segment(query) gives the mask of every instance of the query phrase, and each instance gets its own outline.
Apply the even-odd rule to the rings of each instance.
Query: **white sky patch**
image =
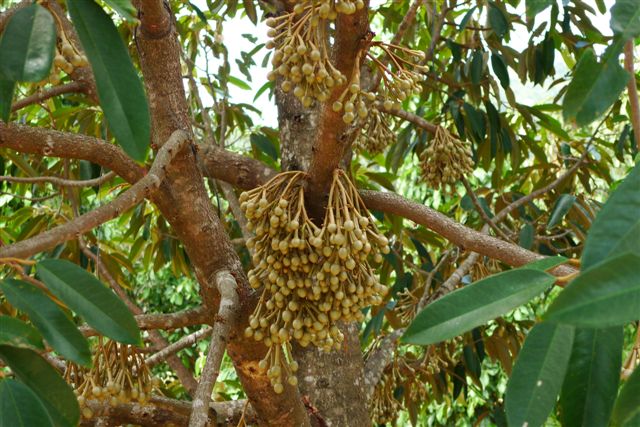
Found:
[[[267,33],[268,28],[264,23],[262,15],[258,16],[259,22],[255,26],[240,10],[237,15],[224,23],[222,36],[229,52],[229,60],[231,68],[231,75],[244,81],[246,78],[239,70],[235,60],[241,59],[240,52],[252,50],[258,43],[264,43],[268,40]],[[254,101],[255,93],[267,82],[266,75],[268,70],[260,66],[264,57],[267,53],[267,49],[261,49],[254,57],[255,66],[250,68],[251,82],[247,82],[252,90],[244,90],[231,84],[229,86],[230,101],[234,103],[246,103],[252,105],[261,112],[261,118],[252,113],[256,125],[277,127],[277,109],[273,100],[268,99],[268,91],[261,94],[259,98]],[[512,90],[517,94],[519,102],[530,105],[552,102],[560,87],[549,88],[552,82],[550,78],[543,86],[534,86],[531,81],[523,85],[513,70],[509,69]],[[590,15],[592,24],[606,36],[611,35],[609,11],[615,0],[604,0],[608,11],[604,14],[599,14],[594,0],[587,1],[596,11],[596,15]],[[516,25],[510,36],[509,46],[520,52],[527,47],[529,39],[529,33],[523,25]],[[560,54],[556,51],[555,67],[557,77],[569,71]],[[549,20],[551,8],[547,8],[536,17],[536,25]],[[517,9],[509,7],[509,12],[518,14],[524,18],[525,4],[523,0]],[[212,106],[213,101],[206,91],[202,90],[200,94],[206,107]],[[210,56],[209,61],[209,70],[217,70],[221,60]],[[206,0],[193,0],[194,4],[203,10],[207,9]],[[374,9],[388,2],[380,0],[373,0],[370,5]],[[205,68],[205,60],[201,56],[196,64],[201,71]],[[249,34],[257,38],[255,44],[242,35]],[[596,52],[601,53],[604,47],[596,45]],[[563,17],[560,10],[560,19]],[[544,31],[540,38],[544,37]]]

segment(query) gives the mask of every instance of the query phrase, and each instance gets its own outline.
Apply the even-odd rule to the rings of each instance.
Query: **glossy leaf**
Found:
[[[586,269],[600,262],[614,253],[627,252],[640,253],[640,190],[640,165],[636,165],[632,171],[610,196],[608,200],[598,214],[590,229],[581,260],[582,268]]]
[[[39,399],[27,386],[20,382],[8,378],[0,381],[0,427],[45,427],[54,426],[43,404]]]
[[[73,263],[63,260],[50,259],[39,262],[36,266],[37,273],[54,295],[61,300],[76,313],[84,318],[87,323],[101,333],[117,341],[130,344],[140,344],[140,332],[133,316],[122,300],[90,273]]]
[[[0,40],[0,77],[8,80],[37,82],[44,79],[50,72],[55,50],[56,30],[54,19],[48,10],[36,3],[16,11],[10,18]]]
[[[622,358],[623,331],[621,327],[605,329],[576,329],[574,335],[574,341],[568,370],[563,384],[560,399],[562,427],[594,427],[607,426],[617,392]]]
[[[68,317],[46,294],[32,284],[22,281],[7,279],[0,283],[0,288],[9,302],[15,307],[29,315],[32,322],[38,329],[49,344],[63,356],[83,365],[88,365],[91,359],[91,355],[87,341]]]
[[[617,257],[612,258],[585,271],[566,287],[550,306],[545,315],[546,320],[567,323],[577,326],[597,328],[621,325],[640,318],[640,257],[628,253]]]
[[[13,80],[9,80],[5,79],[0,76],[0,120],[8,123],[11,112],[12,103],[15,87],[15,83]]]
[[[105,0],[105,2],[121,15],[125,19],[133,22],[137,21],[137,10],[132,4],[131,0]]]
[[[613,103],[619,99],[620,94],[625,88],[630,76],[620,65],[616,55],[609,54],[603,62],[598,61],[593,50],[589,48],[582,56],[576,67],[573,79],[569,85],[563,101],[563,114],[565,120],[574,123],[578,126],[584,126],[590,123],[603,114]]]
[[[543,425],[554,407],[562,386],[571,353],[574,332],[571,326],[559,324],[543,323],[536,325],[529,333],[519,354],[506,390],[505,403],[509,425],[534,427]]]
[[[47,410],[56,427],[74,427],[78,425],[80,413],[76,397],[71,388],[51,365],[40,356],[32,350],[0,345],[0,357],[11,369],[16,376],[36,394]]]
[[[550,229],[561,222],[564,217],[569,211],[573,205],[577,197],[569,194],[562,194],[556,201],[551,213],[547,224],[547,228]]]
[[[502,87],[505,88],[509,87],[510,81],[508,70],[506,64],[504,60],[500,54],[495,51],[491,56],[491,62],[493,70],[500,82]]]
[[[526,0],[526,14],[529,19],[534,17],[552,4],[556,0]]]
[[[614,425],[622,426],[634,419],[636,417],[640,415],[640,368],[636,367],[634,371],[623,386],[617,399],[613,410],[612,419]]]
[[[618,257],[612,258],[583,272],[564,289],[547,310],[544,318],[550,321],[567,323],[575,326],[599,328],[621,325],[640,318],[640,256],[625,254]]]
[[[418,314],[403,336],[402,341],[409,343],[423,345],[431,344],[452,338],[498,317],[527,302],[549,287],[555,281],[554,277],[541,271],[525,269],[517,269],[497,274],[457,290],[435,301]]]
[[[107,14],[92,0],[68,0],[68,9],[95,76],[99,100],[108,122],[109,127],[114,135],[118,144],[134,159],[140,161],[145,159],[150,139],[150,121],[148,104],[142,85],[126,48],[115,26]]]
[[[505,36],[509,30],[509,24],[506,17],[504,13],[494,2],[490,1],[489,4],[488,16],[489,24],[491,28],[499,39]]]
[[[539,270],[544,271],[548,270],[559,265],[566,263],[568,260],[567,258],[560,256],[554,256],[552,257],[548,257],[529,263],[522,267],[522,268]]]
[[[623,40],[626,40],[640,36],[640,3],[636,0],[616,0],[616,2],[611,9],[611,20],[610,24],[611,28],[615,34],[619,34]]]
[[[5,316],[0,316],[0,344],[18,347],[32,347],[40,349],[44,349],[44,347],[40,333],[33,327],[22,321],[13,317]]]

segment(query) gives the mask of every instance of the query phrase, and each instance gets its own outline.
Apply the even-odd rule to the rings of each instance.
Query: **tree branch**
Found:
[[[218,376],[221,363],[229,333],[237,322],[239,302],[236,279],[227,271],[219,271],[216,276],[217,287],[221,295],[221,299],[212,334],[209,350],[193,402],[191,415],[189,421],[189,427],[202,427],[206,424],[211,393]]]
[[[90,400],[86,401],[87,405],[95,415],[92,420],[83,420],[82,425],[95,425],[94,420],[105,417],[109,419],[109,425],[121,425],[132,424],[147,427],[165,426],[170,425],[184,427],[188,426],[188,417],[191,410],[190,402],[176,400],[158,396],[153,396],[148,404],[134,403],[120,403],[115,406],[111,406],[106,401]],[[248,423],[256,424],[256,415],[252,408],[248,405],[246,400],[236,400],[238,401],[211,402],[208,409],[206,427],[237,425],[242,417]]]
[[[212,330],[211,326],[208,326],[193,333],[183,337],[174,343],[166,346],[163,349],[148,357],[145,362],[150,368],[162,362],[169,356],[185,348],[193,345],[200,340],[206,338],[211,334]]]
[[[467,179],[463,176],[461,180],[476,210],[487,225],[496,232],[496,234],[504,240],[510,242],[512,242],[510,238],[500,229],[488,215],[483,208],[480,203],[475,193]]]
[[[10,123],[8,124],[0,121],[0,148],[8,148],[19,152],[56,157],[87,160],[113,171],[130,183],[134,183],[140,180],[145,174],[145,170],[129,157],[117,146],[103,140],[84,135]]]
[[[314,144],[314,153],[309,170],[309,192],[314,195],[315,202],[311,207],[311,215],[321,220],[327,192],[331,182],[333,172],[341,162],[347,149],[356,135],[342,119],[343,113],[333,111],[332,106],[344,89],[345,85],[334,88],[329,99],[321,108],[317,133]],[[353,72],[356,62],[361,56],[357,54],[364,46],[369,31],[368,10],[369,12],[368,1],[365,1],[365,7],[351,15],[338,14],[336,21],[335,41],[332,50],[336,68],[349,78]]]
[[[52,176],[32,177],[22,177],[0,176],[0,182],[4,181],[16,183],[30,183],[34,184],[43,183],[51,183],[55,185],[66,187],[91,187],[100,185],[116,176],[115,172],[111,171],[104,175],[94,179],[84,180],[71,180]]]
[[[82,83],[74,81],[66,84],[57,86],[41,91],[39,91],[16,102],[12,106],[11,111],[14,112],[29,105],[39,103],[50,98],[63,94],[77,92],[84,92],[84,86]]]
[[[158,153],[152,167],[147,175],[114,200],[88,213],[78,217],[64,224],[25,240],[6,246],[0,247],[0,257],[10,257],[25,258],[53,247],[60,243],[73,239],[97,226],[114,218],[151,194],[161,183],[165,176],[167,166],[175,156],[188,141],[186,133],[180,131],[176,131]]]
[[[634,68],[634,40],[632,39],[625,44],[625,56],[624,60],[625,68],[631,75],[627,86],[628,90],[628,94],[632,115],[631,119],[633,127],[636,146],[640,151],[640,103],[638,95],[636,76]]]

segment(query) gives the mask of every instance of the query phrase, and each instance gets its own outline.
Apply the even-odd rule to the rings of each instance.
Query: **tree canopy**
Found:
[[[359,0],[69,0],[3,1],[0,13],[0,426],[179,425],[367,426],[371,425],[632,426],[640,421],[640,205],[640,112],[634,54],[640,35],[640,3],[636,0],[416,0],[403,2]]]

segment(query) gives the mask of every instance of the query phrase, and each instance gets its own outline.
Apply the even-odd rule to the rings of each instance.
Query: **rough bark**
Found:
[[[167,172],[168,182],[165,193],[155,201],[185,247],[195,271],[200,286],[204,304],[213,316],[219,303],[219,296],[215,289],[215,274],[221,270],[228,270],[238,281],[241,303],[240,316],[242,320],[238,329],[242,331],[252,309],[252,294],[240,262],[227,235],[215,213],[208,197],[201,174],[198,168],[192,146],[179,154]],[[191,132],[190,118],[181,76],[180,59],[180,48],[171,15],[162,1],[156,0],[137,2],[140,12],[141,25],[136,38],[140,61],[150,103],[152,126],[152,141],[156,143],[173,130],[180,129]],[[257,369],[258,362],[264,357],[266,350],[263,345],[247,340],[236,329],[230,336],[227,350],[233,361],[245,391],[251,401],[261,423],[265,425],[305,425],[309,423],[306,411],[296,390],[290,387],[281,395],[275,395],[267,377]]]

